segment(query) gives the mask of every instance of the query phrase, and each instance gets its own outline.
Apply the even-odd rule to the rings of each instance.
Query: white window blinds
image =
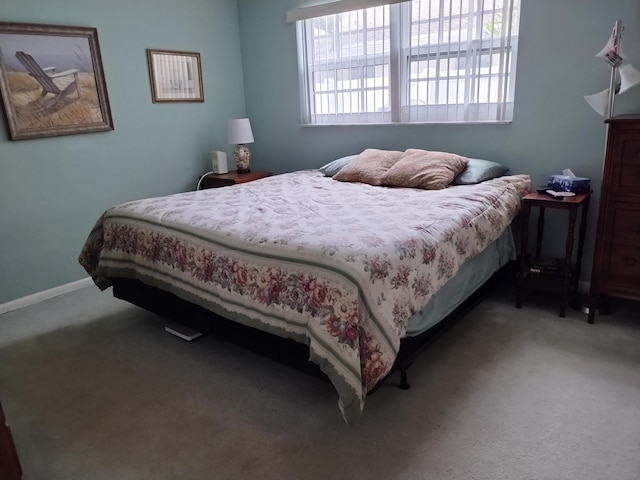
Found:
[[[398,4],[378,6],[320,16],[298,21],[303,122],[316,124],[408,122],[504,122],[512,120],[519,0],[414,0]]]

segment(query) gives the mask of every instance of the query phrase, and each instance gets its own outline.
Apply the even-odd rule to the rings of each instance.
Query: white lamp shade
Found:
[[[640,84],[640,71],[636,70],[634,67],[629,64],[624,64],[618,68],[618,72],[621,80],[619,93],[621,94],[634,87]]]
[[[602,116],[606,114],[608,106],[609,100],[609,88],[603,91],[595,94],[584,96],[584,97],[587,102],[596,112]]]
[[[606,44],[595,56],[597,57],[604,58],[606,54],[610,52],[615,50],[614,37],[610,37]]]
[[[247,118],[240,119],[230,119],[228,122],[228,144],[242,144],[253,143],[254,139],[249,119]]]
[[[595,55],[596,57],[605,58],[607,54],[612,52],[616,52],[618,56],[625,60],[626,56],[623,50],[621,45],[615,46],[613,37],[611,37],[607,43],[600,52]]]

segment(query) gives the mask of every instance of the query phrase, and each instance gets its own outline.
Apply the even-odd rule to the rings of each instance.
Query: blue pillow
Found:
[[[455,177],[451,184],[454,185],[470,185],[480,183],[504,175],[508,170],[508,168],[496,162],[480,159],[468,158],[468,163],[466,167],[459,175]]]
[[[319,169],[325,176],[330,177],[334,176],[337,173],[354,159],[359,155],[351,155],[339,158],[319,168]]]

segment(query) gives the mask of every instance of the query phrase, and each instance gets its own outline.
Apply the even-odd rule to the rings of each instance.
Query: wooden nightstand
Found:
[[[561,303],[559,316],[564,318],[570,290],[576,292],[580,275],[587,216],[591,192],[557,200],[546,194],[532,193],[525,196],[522,201],[522,225],[520,263],[518,278],[516,308],[522,308],[522,295],[526,282],[536,279],[539,286],[561,292]],[[569,210],[569,221],[565,246],[565,258],[553,263],[544,262],[541,258],[541,248],[544,226],[545,209],[556,209]],[[535,257],[529,263],[528,246],[528,227],[531,208],[539,208]],[[578,210],[582,206],[582,213],[579,230],[577,255],[575,262],[572,262],[574,242],[575,225]]]
[[[240,174],[235,171],[224,174],[216,174],[210,173],[203,177],[200,182],[199,189],[216,188],[249,182],[274,175],[270,172],[260,172],[254,171],[247,173]]]

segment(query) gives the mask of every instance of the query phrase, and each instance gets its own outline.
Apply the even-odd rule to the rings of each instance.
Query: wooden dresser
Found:
[[[5,416],[1,404],[0,405],[0,480],[20,480],[22,477],[22,471],[13,439],[11,431],[6,422]]]
[[[614,117],[606,121],[609,127],[599,211],[589,304],[589,323],[593,323],[598,304],[603,294],[640,300],[640,115]]]

